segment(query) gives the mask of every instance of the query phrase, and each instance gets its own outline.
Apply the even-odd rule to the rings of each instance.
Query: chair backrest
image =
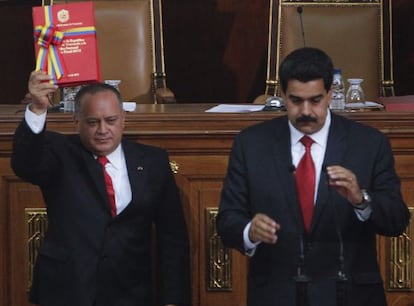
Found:
[[[376,101],[379,96],[393,94],[393,78],[392,71],[390,29],[388,0],[374,0],[370,2],[355,1],[345,2],[295,2],[288,0],[271,0],[269,31],[269,48],[266,93],[270,95],[275,95],[280,93],[278,74],[278,68],[280,63],[287,54],[296,49],[304,46],[320,48],[333,58],[334,66],[341,69],[346,83],[346,78],[364,78],[363,87],[367,100]]]
[[[168,91],[166,87],[166,78],[164,62],[162,16],[161,0],[94,0],[95,16],[101,72],[103,80],[121,80],[119,87],[121,93],[125,101],[134,101],[140,103],[164,103],[165,101],[157,101],[157,90]],[[168,92],[169,103],[175,101],[172,92]],[[58,0],[53,3],[71,3],[79,0],[62,1]]]

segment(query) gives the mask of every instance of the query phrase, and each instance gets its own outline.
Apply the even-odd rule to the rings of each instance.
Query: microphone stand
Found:
[[[304,251],[303,234],[301,234],[300,237],[300,248],[299,261],[297,269],[297,274],[294,278],[296,285],[296,306],[309,306],[308,295],[308,283],[310,282],[310,278],[304,274],[304,266],[305,258]]]
[[[347,304],[347,289],[348,279],[344,273],[338,270],[338,274],[336,278],[336,298],[337,306],[346,306]]]
[[[347,291],[348,279],[345,273],[344,268],[343,242],[339,224],[338,222],[338,218],[336,210],[335,209],[334,215],[335,213],[335,219],[337,226],[337,231],[339,239],[340,248],[339,263],[339,269],[336,278],[336,305],[339,306],[346,306],[347,304]]]
[[[336,281],[336,306],[346,306],[347,304],[348,292],[347,294],[348,288],[348,279],[345,273],[344,262],[344,251],[343,240],[339,220],[338,213],[334,203],[333,198],[331,187],[329,185],[329,178],[325,170],[327,177],[328,188],[329,192],[329,199],[332,204],[334,217],[334,221],[336,226],[336,230],[338,238],[339,244],[339,267],[337,275],[335,279]]]

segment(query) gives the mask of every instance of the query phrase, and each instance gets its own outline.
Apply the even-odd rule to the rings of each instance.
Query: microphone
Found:
[[[284,111],[286,110],[283,99],[281,97],[275,96],[271,96],[267,98],[266,97],[265,105],[263,109],[263,111]]]
[[[293,164],[288,167],[288,172],[290,173],[294,173],[296,170],[296,168]]]
[[[303,47],[306,47],[305,35],[304,31],[303,18],[302,19],[303,8],[302,6],[298,6],[297,9],[297,13],[299,14],[301,29],[302,33]]]
[[[344,248],[342,234],[340,226],[338,212],[335,204],[333,198],[332,189],[329,184],[329,176],[327,173],[327,165],[322,165],[322,170],[325,174],[327,179],[329,197],[329,201],[332,203],[334,219],[339,245],[339,267],[336,279],[336,294],[337,306],[347,306],[347,285],[348,279],[345,273],[344,262]]]

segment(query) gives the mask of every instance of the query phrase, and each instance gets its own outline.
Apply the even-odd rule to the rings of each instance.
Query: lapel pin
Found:
[[[141,166],[138,166],[137,169],[138,171],[142,171],[145,169]]]

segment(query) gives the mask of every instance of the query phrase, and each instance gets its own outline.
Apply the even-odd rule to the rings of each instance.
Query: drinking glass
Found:
[[[75,102],[74,102],[76,94],[79,92],[82,87],[82,85],[77,86],[65,87],[61,88],[61,95],[62,99],[61,103],[63,104],[63,111],[66,112],[74,112],[74,108]]]
[[[346,103],[361,103],[365,104],[365,97],[361,84],[363,81],[363,79],[357,78],[351,78],[346,80],[349,82],[349,87],[346,96]]]
[[[119,89],[119,85],[121,82],[121,80],[104,80],[104,84],[105,83],[112,86],[119,91],[120,91]]]
[[[79,92],[82,87],[80,84],[79,86],[63,87],[62,90],[62,100],[65,101],[74,101],[75,99],[76,94]]]

